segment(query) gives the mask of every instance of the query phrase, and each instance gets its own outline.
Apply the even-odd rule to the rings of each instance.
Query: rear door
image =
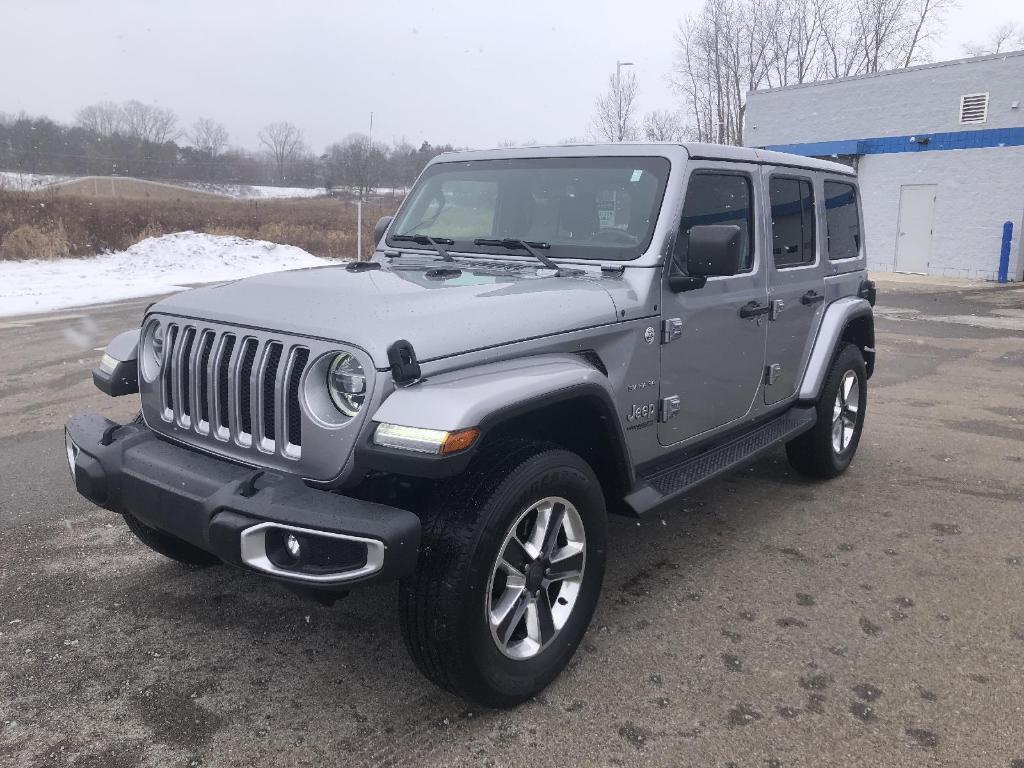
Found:
[[[824,240],[819,220],[820,181],[811,172],[776,168],[766,171],[766,181],[771,249],[768,283],[769,315],[765,364],[765,403],[771,405],[795,394],[824,305],[824,280],[821,244]]]
[[[747,303],[764,307],[767,295],[764,256],[761,251],[763,219],[756,214],[761,185],[759,167],[753,164],[694,162],[688,165],[690,173],[673,259],[676,269],[685,272],[685,245],[688,228],[698,224],[736,224],[744,234],[744,250],[740,272],[733,276],[709,278],[702,288],[674,294],[664,282],[662,304],[663,330],[661,350],[661,398],[679,397],[679,412],[668,421],[658,422],[659,443],[671,445],[745,417],[750,412],[760,386],[764,361],[766,316],[741,317],[740,311]]]

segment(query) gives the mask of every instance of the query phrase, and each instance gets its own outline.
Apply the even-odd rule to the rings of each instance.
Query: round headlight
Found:
[[[366,391],[366,378],[363,368],[354,357],[346,353],[339,353],[334,358],[328,371],[327,380],[328,389],[331,398],[336,408],[345,415],[351,417],[356,415],[362,406]]]
[[[140,360],[141,371],[146,381],[152,381],[158,376],[163,360],[164,350],[165,330],[159,321],[154,321],[149,324],[144,332]]]

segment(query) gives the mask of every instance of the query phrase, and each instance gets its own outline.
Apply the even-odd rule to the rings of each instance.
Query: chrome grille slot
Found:
[[[215,435],[222,440],[229,439],[230,418],[229,375],[231,359],[236,341],[234,334],[225,334],[220,342],[214,364],[216,380],[215,391],[215,409],[218,427]]]
[[[211,396],[212,392],[210,385],[213,375],[211,364],[211,355],[214,345],[215,335],[213,331],[207,330],[202,333],[197,349],[196,363],[193,367],[193,388],[198,399],[197,420],[197,431],[203,434],[208,434],[210,430]]]
[[[179,386],[180,395],[175,400],[180,403],[179,423],[184,427],[190,427],[192,415],[195,411],[193,407],[192,396],[195,391],[192,379],[192,372],[194,368],[194,362],[192,358],[196,329],[189,327],[182,332],[182,340],[176,358],[179,368],[175,378]]]
[[[287,396],[285,402],[285,412],[281,422],[287,426],[285,453],[292,451],[298,457],[302,442],[302,427],[301,412],[299,402],[299,388],[302,375],[309,358],[309,350],[303,347],[298,347],[293,350],[287,366]]]
[[[259,388],[258,397],[259,416],[257,422],[260,433],[259,447],[263,450],[271,452],[276,448],[276,436],[278,432],[276,425],[277,403],[282,389],[278,383],[278,377],[283,346],[280,342],[270,342],[264,347],[258,379]]]
[[[253,393],[252,378],[258,343],[255,339],[247,338],[242,343],[238,372],[236,378],[238,388],[233,388],[238,393],[236,406],[234,410],[237,415],[236,439],[243,445],[251,444],[252,432]]]
[[[177,401],[174,382],[176,353],[176,343],[178,336],[178,326],[173,324],[168,326],[165,336],[163,352],[163,359],[160,380],[162,408],[162,415],[165,420],[170,421],[174,419],[174,405]]]

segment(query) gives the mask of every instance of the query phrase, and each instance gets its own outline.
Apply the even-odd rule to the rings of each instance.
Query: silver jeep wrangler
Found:
[[[113,339],[94,374],[95,384],[112,396],[141,393],[141,413],[123,426],[91,413],[75,417],[66,426],[67,456],[78,492],[121,516],[144,545],[191,566],[229,562],[330,602],[355,585],[398,579],[402,633],[417,667],[436,684],[490,706],[510,706],[540,692],[568,663],[586,630],[599,597],[606,557],[607,513],[641,515],[675,505],[694,488],[783,444],[793,467],[813,477],[834,478],[850,465],[860,440],[874,359],[873,284],[867,280],[856,177],[847,166],[759,150],[694,144],[585,146],[464,152],[439,156],[426,168],[394,218],[380,221],[373,260],[262,276],[178,294],[150,306],[140,326]]]

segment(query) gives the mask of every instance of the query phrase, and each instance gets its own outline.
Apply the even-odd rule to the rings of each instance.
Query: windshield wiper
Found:
[[[427,235],[419,234],[402,234],[390,236],[390,241],[413,242],[422,245],[429,245],[433,247],[445,262],[454,260],[446,250],[445,245],[454,245],[454,240],[442,237],[435,238]]]
[[[541,262],[546,268],[558,271],[560,267],[548,257],[536,249],[550,249],[550,244],[543,242],[532,242],[520,239],[509,238],[495,239],[478,238],[473,241],[475,245],[480,245],[496,247],[503,247],[509,249],[518,249],[525,250],[532,256]]]

